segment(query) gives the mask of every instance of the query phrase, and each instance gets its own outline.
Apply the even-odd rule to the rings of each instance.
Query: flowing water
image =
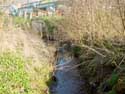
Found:
[[[73,59],[69,59],[64,56],[65,51],[63,50],[66,50],[62,47],[60,50],[61,55],[59,56],[61,56],[58,60],[57,64],[58,68],[57,66],[57,71],[55,72],[55,76],[57,80],[56,83],[53,84],[51,88],[50,86],[50,92],[53,94],[84,94],[83,88],[84,86],[84,81],[85,80],[81,79],[79,71],[77,68],[72,68],[78,63],[77,60]],[[45,27],[44,23],[39,23],[39,21],[33,21],[32,24],[33,29],[34,27],[34,31],[41,32],[43,32],[43,27]]]
[[[57,79],[57,81],[56,86],[55,84],[52,88],[53,93],[51,94],[84,94],[84,93],[81,87],[84,86],[84,82],[80,77],[80,76],[79,72],[77,68],[73,68],[73,65],[74,67],[77,63],[77,60],[73,59],[67,60],[66,59],[62,57],[62,58],[59,59],[57,64],[58,68],[56,69],[59,69],[55,72],[55,76]]]

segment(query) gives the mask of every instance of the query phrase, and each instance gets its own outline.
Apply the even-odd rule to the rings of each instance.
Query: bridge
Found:
[[[39,12],[42,13],[43,11],[43,14],[48,13],[49,13],[53,14],[55,11],[58,5],[62,3],[60,1],[56,1],[50,2],[45,3],[41,1],[36,1],[38,2],[26,3],[28,4],[23,4],[21,8],[18,9],[18,15],[21,16],[27,17],[28,15],[31,19],[33,15],[33,13],[34,13],[38,14]]]

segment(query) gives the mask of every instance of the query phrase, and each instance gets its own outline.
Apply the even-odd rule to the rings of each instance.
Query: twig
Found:
[[[86,48],[94,52],[103,57],[107,57],[106,56],[102,54],[98,51],[93,48],[90,47],[86,45],[82,45],[82,47]]]
[[[119,65],[115,64],[116,68],[114,71],[118,70],[116,69],[121,69],[120,65],[121,65],[125,59],[125,56],[124,56],[119,64]]]
[[[69,69],[65,71],[68,71],[76,68],[86,63],[84,61],[83,63],[77,64],[72,67],[70,66],[66,66],[62,68],[64,68],[69,67]],[[64,70],[61,68],[57,68],[56,70]]]
[[[105,48],[98,48],[96,47],[97,50],[105,51],[107,53],[113,54],[115,53]]]
[[[60,67],[68,64],[72,61],[68,61],[70,62],[67,62],[63,64],[56,65],[55,67]]]
[[[125,55],[119,64],[118,66],[121,70],[120,66],[123,62],[125,59]]]
[[[78,67],[85,63],[84,61],[83,63],[82,63],[75,65],[67,70],[65,71],[69,71]]]

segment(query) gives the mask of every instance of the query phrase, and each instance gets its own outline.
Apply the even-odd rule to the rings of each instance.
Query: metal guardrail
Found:
[[[50,15],[55,12],[55,10],[57,6],[58,5],[63,3],[59,1],[47,2],[46,3],[41,1],[36,1],[38,2],[26,3],[28,4],[23,4],[22,7],[18,8],[18,10],[17,15],[21,16],[28,15],[26,14],[31,15],[37,15],[38,14],[43,15],[47,13],[50,13]],[[43,9],[43,11],[45,12],[40,13],[39,9],[40,10]],[[44,10],[48,10],[46,11],[44,11]]]
[[[28,8],[26,9],[31,8],[42,8],[51,6],[55,6],[59,4],[60,3],[62,3],[60,1],[56,1],[45,3],[42,2],[42,1],[38,1],[36,2],[25,4],[20,8],[18,9],[24,9]]]

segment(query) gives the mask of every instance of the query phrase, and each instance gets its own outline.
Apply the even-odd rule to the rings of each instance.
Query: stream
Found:
[[[56,84],[52,86],[51,93],[54,94],[84,94],[83,90],[84,89],[80,88],[84,86],[84,82],[80,77],[80,76],[79,72],[77,68],[73,68],[73,66],[77,64],[77,60],[73,59],[68,59],[62,56],[61,59],[60,57],[57,63],[58,70],[55,72],[55,76],[57,80]]]
[[[78,63],[77,59],[71,58],[71,56],[66,56],[65,53],[66,55],[66,51],[63,50],[65,50],[62,46],[62,50],[61,48],[59,54],[60,58],[59,56],[56,64],[57,68],[57,69],[54,74],[54,76],[56,80],[56,82],[50,86],[50,90],[49,88],[51,94],[85,94],[84,91],[83,86],[84,88],[84,80],[80,77],[80,73],[78,69],[77,68],[73,68],[74,66],[78,64]],[[41,32],[43,32],[43,27],[45,27],[43,23],[39,23],[39,21],[33,21],[32,24],[32,29],[33,27],[35,32],[36,31],[40,33]],[[70,49],[70,47],[67,48]]]

